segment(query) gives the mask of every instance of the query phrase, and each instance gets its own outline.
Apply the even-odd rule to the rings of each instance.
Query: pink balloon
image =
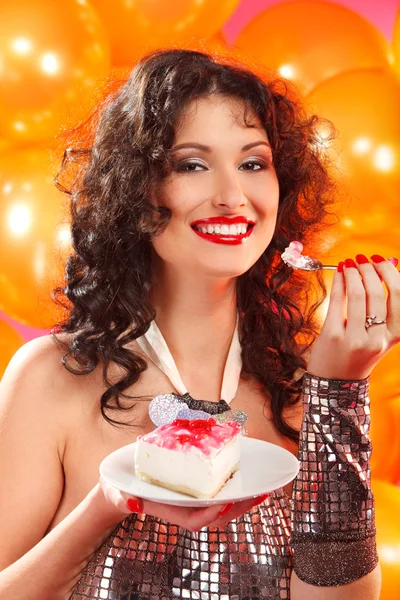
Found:
[[[400,6],[400,0],[384,0],[382,3],[377,0],[335,0],[334,4],[341,5],[356,12],[372,22],[390,41],[392,37],[394,24],[397,11]],[[261,12],[270,7],[288,1],[286,0],[242,0],[242,2],[224,26],[223,31],[229,44],[233,44],[241,30],[255,17]]]

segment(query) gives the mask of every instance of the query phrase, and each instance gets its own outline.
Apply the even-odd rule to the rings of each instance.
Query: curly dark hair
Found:
[[[57,187],[71,196],[73,252],[66,265],[66,286],[55,289],[54,298],[67,309],[67,316],[53,331],[68,333],[62,340],[54,334],[65,350],[63,364],[71,373],[88,374],[100,364],[107,389],[100,401],[102,416],[115,426],[121,422],[110,417],[110,412],[129,409],[121,398],[140,400],[125,391],[137,381],[148,364],[127,345],[146,332],[156,313],[149,299],[151,283],[151,239],[164,230],[170,219],[170,209],[149,203],[149,193],[172,172],[170,150],[173,144],[176,125],[183,110],[191,101],[208,95],[220,95],[242,101],[245,113],[256,115],[265,129],[271,146],[280,192],[277,225],[272,240],[256,263],[237,279],[237,301],[244,376],[254,376],[271,396],[274,422],[279,431],[293,440],[298,441],[298,433],[283,417],[285,407],[296,403],[300,397],[301,379],[294,374],[307,368],[304,353],[313,343],[319,330],[315,311],[327,295],[321,276],[294,271],[280,260],[280,254],[293,239],[310,246],[325,227],[335,188],[321,144],[321,125],[325,130],[331,125],[315,116],[307,116],[291,86],[283,79],[257,74],[236,61],[196,51],[172,49],[154,52],[138,62],[127,81],[109,94],[84,126],[78,129],[80,143],[66,150],[56,182]],[[112,362],[121,365],[124,375],[117,383],[109,380],[109,368]]]

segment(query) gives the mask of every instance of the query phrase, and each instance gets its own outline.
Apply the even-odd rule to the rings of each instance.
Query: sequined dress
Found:
[[[175,598],[197,600],[227,600],[290,599],[290,576],[294,567],[298,576],[314,585],[339,585],[358,578],[372,570],[376,562],[373,498],[370,486],[369,458],[370,454],[368,380],[352,382],[324,380],[305,374],[303,387],[304,415],[299,449],[300,471],[294,483],[293,497],[289,498],[282,489],[271,493],[265,502],[228,524],[224,530],[207,528],[194,533],[149,516],[132,514],[117,526],[86,566],[70,600],[103,598],[109,600],[171,600]]]

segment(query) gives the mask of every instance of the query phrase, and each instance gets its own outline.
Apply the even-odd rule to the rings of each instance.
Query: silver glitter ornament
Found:
[[[179,412],[176,418],[180,419],[197,420],[207,420],[211,418],[210,414],[200,410],[193,410],[189,408],[182,408]],[[185,405],[181,405],[183,406],[187,406],[186,403]]]
[[[165,394],[157,396],[150,402],[149,409],[149,415],[152,421],[157,427],[163,425],[173,422],[176,419],[179,412],[185,409],[189,410],[188,406],[178,395],[170,393],[172,394]]]

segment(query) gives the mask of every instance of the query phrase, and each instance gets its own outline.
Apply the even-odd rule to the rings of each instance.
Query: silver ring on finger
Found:
[[[378,325],[386,323],[386,319],[380,320],[378,320],[376,315],[373,314],[366,317],[365,328],[367,329],[372,326],[374,325]]]

